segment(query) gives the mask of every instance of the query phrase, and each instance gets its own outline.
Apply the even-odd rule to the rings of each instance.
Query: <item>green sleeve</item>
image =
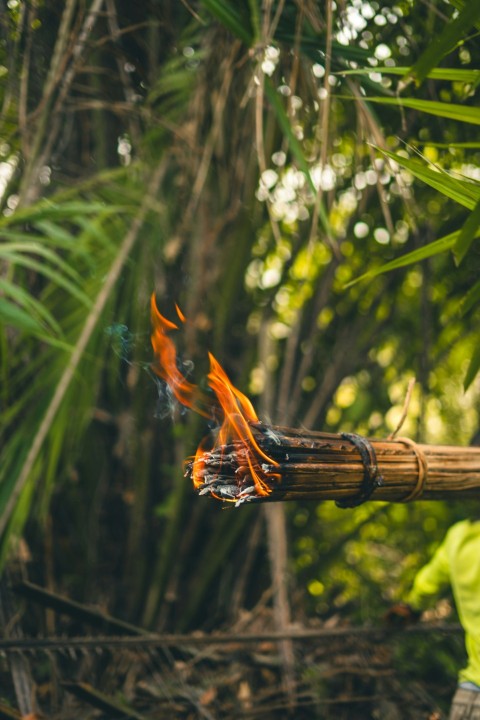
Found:
[[[433,598],[434,598],[449,584],[450,576],[449,565],[445,541],[437,550],[432,558],[417,574],[414,580],[412,589],[407,598],[407,602],[415,609],[419,610],[425,608]]]

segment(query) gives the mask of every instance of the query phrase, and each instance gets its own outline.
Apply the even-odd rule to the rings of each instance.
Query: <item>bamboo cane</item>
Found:
[[[430,500],[443,500],[480,497],[480,447],[445,446],[418,444],[407,438],[399,438],[392,440],[368,439],[346,434],[336,434],[266,426],[259,423],[252,426],[252,432],[259,450],[270,458],[270,463],[250,444],[239,442],[217,448],[210,452],[200,453],[194,462],[187,463],[187,474],[192,477],[199,493],[240,503],[248,501],[333,500],[346,506],[359,504],[367,499],[395,502],[408,502],[419,499]],[[258,484],[254,482],[253,474],[258,474],[268,491],[265,495],[260,494]],[[362,454],[358,439],[368,451],[369,461]],[[367,493],[364,484],[371,480],[371,489]]]

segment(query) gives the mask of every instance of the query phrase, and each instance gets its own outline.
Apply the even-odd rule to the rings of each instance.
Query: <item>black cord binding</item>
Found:
[[[364,475],[362,485],[358,495],[350,499],[336,501],[337,506],[344,509],[357,507],[370,499],[375,489],[383,485],[384,481],[383,477],[379,472],[375,451],[368,439],[354,433],[341,433],[341,437],[351,442],[358,450],[360,454],[364,468]]]

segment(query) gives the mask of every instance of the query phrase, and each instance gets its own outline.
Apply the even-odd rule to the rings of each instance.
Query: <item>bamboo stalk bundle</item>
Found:
[[[240,441],[217,447],[209,452],[199,451],[194,461],[188,462],[186,474],[191,477],[198,492],[241,504],[247,501],[334,500],[342,507],[352,507],[370,499],[394,502],[408,502],[419,499],[440,500],[480,497],[480,447],[443,446],[418,444],[407,438],[399,438],[392,440],[369,439],[353,434],[335,434],[256,424],[250,425],[256,445]]]

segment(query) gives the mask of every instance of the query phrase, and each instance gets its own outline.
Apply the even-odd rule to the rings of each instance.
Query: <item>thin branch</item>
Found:
[[[257,67],[255,71],[258,82],[255,95],[255,136],[258,166],[260,171],[260,175],[264,173],[267,168],[265,151],[264,146],[264,124],[263,120],[264,102],[264,90],[265,76],[262,67],[261,58],[257,63]],[[281,234],[278,222],[273,216],[271,202],[267,197],[266,205],[272,232],[277,243],[281,241]],[[265,34],[265,40],[262,36],[261,44],[262,48],[266,47],[268,34],[268,15],[265,11],[262,26],[263,31]]]
[[[27,35],[20,74],[20,82],[18,104],[18,120],[22,151],[26,157],[29,153],[29,139],[27,118],[28,110],[28,105],[27,101],[29,82],[29,74],[32,44],[32,37],[33,33],[32,28],[33,22],[35,18],[37,7],[34,5],[23,10],[27,14],[26,29]]]
[[[329,144],[330,113],[331,105],[331,88],[329,82],[331,71],[332,26],[333,22],[333,15],[332,0],[327,0],[326,7],[327,12],[326,23],[326,40],[325,63],[325,72],[323,82],[324,96],[319,113],[321,117],[320,125],[322,137],[320,161],[320,167],[322,172],[326,164],[328,154]],[[321,183],[319,183],[312,218],[311,230],[309,240],[309,247],[312,246],[317,235],[317,230],[320,207],[323,195],[323,189]],[[332,238],[327,236],[332,250],[339,256],[337,247]]]
[[[203,153],[192,189],[189,203],[185,211],[182,226],[184,228],[188,226],[197,208],[200,197],[206,182],[213,154],[219,135],[222,124],[223,113],[226,105],[233,76],[233,60],[240,46],[240,42],[235,42],[232,47],[231,51],[225,62],[225,70],[222,84],[217,96],[217,100],[214,109],[214,118],[212,128],[209,136],[205,144]]]
[[[376,185],[382,211],[387,228],[392,237],[395,231],[395,230],[389,205],[388,204],[387,195],[385,189],[380,180],[379,172],[376,172]],[[375,170],[375,154],[371,145],[367,144],[368,149],[372,166]]]
[[[44,93],[43,106],[32,149],[32,153],[27,166],[20,191],[20,205],[31,204],[35,199],[38,192],[38,169],[45,165],[50,154],[61,125],[62,117],[61,108],[70,89],[79,65],[81,61],[86,44],[105,0],[94,0],[80,31],[71,53],[72,60],[70,65],[64,72],[64,67],[67,61],[66,46],[66,38],[59,37],[64,33],[69,36],[68,30],[72,20],[72,15],[76,0],[70,0],[62,17],[62,22]],[[50,102],[59,81],[61,77],[61,83],[54,108],[50,109]],[[48,127],[49,131],[45,140]]]
[[[126,102],[131,108],[135,107],[136,94],[129,74],[125,69],[125,64],[123,58],[116,55],[117,70],[121,81]],[[112,40],[117,46],[121,33],[118,21],[116,8],[114,0],[106,0],[108,12],[107,17]],[[131,137],[137,149],[140,147],[141,139],[141,129],[135,114],[129,115],[128,123]]]
[[[140,636],[102,636],[92,637],[76,636],[68,638],[62,637],[11,639],[0,639],[0,651],[17,650],[37,651],[42,650],[49,651],[81,648],[85,649],[147,647],[155,648],[212,645],[218,650],[227,645],[227,651],[231,652],[230,644],[259,644],[267,642],[280,642],[286,639],[299,642],[313,640],[343,638],[352,639],[359,637],[375,642],[388,637],[402,637],[405,633],[409,635],[420,635],[437,633],[450,635],[463,633],[463,629],[459,623],[423,623],[402,628],[385,626],[381,627],[355,626],[314,629],[306,628],[285,630],[281,632],[202,634],[148,634]]]
[[[321,311],[327,304],[331,297],[332,286],[338,264],[337,259],[333,257],[323,275],[317,280],[317,292],[313,304],[309,329],[304,335],[306,345],[299,366],[297,362],[297,353],[301,338],[300,333],[301,320],[299,316],[287,341],[284,365],[279,391],[280,401],[284,410],[280,421],[288,424],[294,420],[298,413],[302,391],[302,383],[306,376],[310,373],[315,356],[313,339],[318,335],[318,317]]]
[[[414,387],[416,382],[415,378],[411,378],[409,381],[407,391],[401,416],[397,425],[393,432],[390,433],[387,437],[388,440],[393,440],[396,436],[400,430],[407,416],[410,403]]]

